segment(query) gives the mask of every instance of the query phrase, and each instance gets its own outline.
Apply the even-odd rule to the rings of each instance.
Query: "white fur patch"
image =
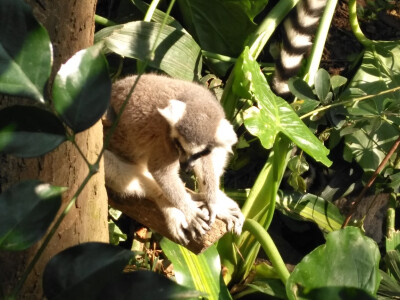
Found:
[[[281,58],[283,66],[285,69],[289,69],[297,66],[301,64],[303,57],[303,55],[294,55],[287,52],[283,49],[282,48],[281,54]]]
[[[288,37],[288,39],[293,46],[297,48],[298,47],[302,47],[311,45],[311,39],[309,35],[302,34],[296,31],[293,27],[290,19],[287,19],[284,23],[284,27]]]
[[[183,116],[185,114],[186,108],[186,103],[183,102],[178,100],[172,99],[169,102],[168,106],[162,109],[158,108],[159,113],[166,119],[168,123],[172,126],[179,122],[179,121]]]
[[[231,147],[237,142],[237,138],[236,134],[233,129],[233,127],[226,119],[222,119],[218,125],[216,132],[215,140],[216,140],[218,144],[224,148],[229,151],[231,151]]]

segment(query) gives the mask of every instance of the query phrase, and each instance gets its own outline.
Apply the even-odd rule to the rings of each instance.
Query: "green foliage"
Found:
[[[227,288],[223,281],[221,271],[221,266],[219,256],[215,246],[211,246],[201,254],[196,255],[189,251],[185,248],[165,238],[163,238],[161,242],[161,246],[164,252],[171,262],[173,263],[176,280],[178,284],[195,289],[200,292],[209,299],[232,299]]]
[[[53,93],[53,102],[55,110],[59,113],[65,123],[76,133],[83,131],[89,128],[99,120],[106,110],[109,104],[109,100],[111,93],[111,84],[108,73],[107,62],[101,53],[101,49],[97,45],[78,52],[62,65],[54,80]]]
[[[39,240],[46,232],[48,227],[54,218],[61,205],[61,195],[65,188],[52,186],[35,180],[31,180],[18,183],[0,195],[0,250],[6,250],[19,251],[27,249]]]
[[[240,1],[217,0],[212,2],[199,0],[190,1],[182,0],[177,1],[183,17],[185,26],[192,35],[196,38],[202,49],[219,54],[235,57],[239,56],[245,45],[246,40],[252,32],[256,29],[256,25],[253,21],[256,16],[263,10],[269,0],[255,1],[250,0]]]
[[[326,236],[326,244],[317,248],[303,258],[290,275],[286,288],[289,299],[309,299],[306,295],[316,288],[349,287],[362,289],[371,295],[375,295],[379,285],[380,280],[379,265],[380,256],[377,244],[369,238],[364,236],[358,228],[350,227],[333,232]]]
[[[108,27],[96,33],[95,42],[103,42],[106,49],[110,50],[122,56],[138,59],[142,61],[147,61],[150,66],[161,70],[173,77],[189,80],[193,80],[198,79],[201,69],[201,55],[200,48],[190,35],[183,31],[167,25],[162,26],[162,24],[137,21],[119,25]]]
[[[282,133],[286,136],[300,148],[316,160],[328,166],[332,163],[327,157],[329,151],[315,136],[298,117],[288,103],[281,98],[274,95],[269,86],[265,78],[259,70],[259,66],[249,55],[248,50],[245,50],[242,58],[244,62],[238,62],[234,70],[235,74],[234,88],[241,97],[250,97],[257,101],[259,108],[254,106],[245,111],[245,126],[250,133],[258,137],[265,148],[270,149],[274,142],[278,133]]]
[[[34,19],[30,7],[21,0],[4,0],[0,9],[0,93],[33,99],[38,106],[30,107],[17,105],[0,110],[0,152],[25,157],[35,157],[49,152],[66,140],[75,141],[75,134],[89,128],[100,118],[108,104],[110,89],[107,61],[102,53],[114,53],[137,61],[139,66],[146,66],[163,71],[173,77],[193,80],[210,71],[224,75],[234,61],[235,65],[225,84],[222,99],[228,118],[235,120],[244,133],[240,138],[242,144],[252,148],[255,140],[246,140],[249,133],[258,137],[269,154],[241,210],[247,218],[244,232],[239,238],[228,234],[199,257],[165,239],[161,244],[164,252],[173,263],[178,284],[153,272],[138,271],[124,274],[123,270],[134,253],[110,245],[91,243],[69,248],[53,258],[46,268],[43,283],[47,299],[91,298],[108,299],[130,298],[151,299],[185,299],[206,296],[212,299],[231,299],[226,283],[234,285],[252,278],[248,276],[253,269],[256,279],[237,297],[256,290],[281,298],[293,299],[374,299],[382,275],[380,297],[399,296],[399,255],[396,238],[392,239],[384,260],[385,271],[377,271],[380,257],[377,245],[354,228],[339,229],[344,218],[333,204],[317,195],[278,191],[287,166],[291,172],[289,181],[299,191],[305,192],[304,175],[308,168],[307,157],[330,166],[329,150],[320,142],[330,137],[331,150],[342,139],[345,145],[344,158],[355,161],[366,171],[374,171],[399,135],[400,51],[398,42],[375,42],[361,39],[366,48],[359,68],[352,79],[330,75],[323,69],[314,72],[313,88],[300,79],[290,79],[290,88],[298,99],[291,105],[272,93],[256,59],[278,23],[297,1],[281,0],[258,26],[255,21],[269,1],[178,1],[181,17],[176,19],[157,9],[146,14],[146,19],[155,22],[132,21],[105,28],[95,34],[97,45],[79,52],[64,64],[56,76],[50,96],[44,92],[50,74],[52,55],[47,31]],[[60,195],[65,189],[31,181],[20,183],[0,195],[0,250],[25,250],[42,238],[60,207]],[[273,242],[266,233],[276,206],[280,210],[294,218],[315,222],[327,235],[327,242],[304,257],[290,276]],[[66,209],[53,227],[14,291],[15,296],[68,209]],[[393,158],[384,175],[393,182],[383,188],[398,189],[398,162]],[[261,245],[274,266],[253,266]],[[81,187],[85,186],[100,160],[100,156],[94,164],[88,164],[90,171]],[[129,59],[125,59],[117,69],[132,73]],[[150,7],[141,0],[131,1],[143,13]],[[114,244],[124,234],[113,228]],[[302,153],[290,158],[294,143]],[[226,271],[222,280],[220,259]],[[248,162],[251,158],[239,157],[237,161]],[[308,118],[310,129],[300,120]],[[79,193],[67,204],[70,208]],[[203,67],[202,57],[206,52],[207,58]],[[320,134],[322,125],[328,134]],[[216,77],[208,74],[203,81]]]
[[[20,157],[34,157],[42,155],[51,151],[62,143],[67,139],[64,126],[60,120],[53,114],[46,110],[35,107],[29,107],[17,105],[0,110],[0,151],[4,153],[11,154]]]
[[[375,42],[365,50],[362,64],[350,82],[348,88],[343,95],[352,95],[352,89],[356,89],[367,95],[376,95],[372,98],[356,102],[347,109],[351,125],[346,128],[346,132],[342,131],[345,136],[345,140],[346,148],[345,157],[355,159],[365,171],[374,171],[383,159],[395,140],[399,135],[400,117],[398,100],[400,96],[400,91],[377,96],[378,93],[400,86],[400,44],[397,42]]]
[[[48,34],[44,27],[39,24],[33,16],[30,6],[23,1],[3,0],[0,7],[0,28],[2,28],[0,35],[0,92],[5,94],[30,98],[43,103],[45,99],[44,95],[46,83],[50,74],[51,68],[51,60],[52,50]]]
[[[298,192],[292,193],[284,192],[282,191],[276,201],[276,207],[285,214],[295,219],[311,221],[316,223],[323,232],[331,232],[340,229],[344,220],[343,216],[335,205],[319,196],[311,194],[303,194]]]

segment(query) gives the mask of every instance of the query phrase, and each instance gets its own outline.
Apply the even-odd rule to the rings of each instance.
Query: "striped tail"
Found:
[[[290,99],[291,95],[288,86],[288,80],[297,74],[301,66],[304,55],[308,52],[312,45],[312,36],[315,32],[318,26],[319,20],[326,5],[327,0],[301,0],[293,11],[289,15],[283,23],[284,34],[279,58],[277,59],[275,72],[272,84],[272,87],[276,94],[286,99]]]

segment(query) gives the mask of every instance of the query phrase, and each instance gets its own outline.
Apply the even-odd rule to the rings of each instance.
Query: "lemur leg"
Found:
[[[193,238],[198,232],[191,230],[185,213],[180,209],[176,207],[165,197],[163,192],[145,166],[136,165],[125,161],[110,151],[106,150],[104,154],[105,160],[106,184],[109,188],[121,195],[128,195],[146,198],[155,202],[162,212],[166,220],[166,224],[171,235],[181,244],[187,244],[189,241],[186,235],[187,230]],[[203,235],[209,228],[205,222],[203,227],[199,225],[198,231]],[[194,206],[199,208],[193,203]]]

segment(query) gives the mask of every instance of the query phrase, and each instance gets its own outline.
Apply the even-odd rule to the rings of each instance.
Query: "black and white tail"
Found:
[[[276,62],[276,67],[272,85],[272,87],[275,93],[286,99],[290,98],[291,94],[288,87],[288,80],[297,74],[301,66],[304,55],[308,52],[312,45],[312,41],[311,39],[317,28],[321,16],[326,4],[327,0],[301,0],[293,11],[289,15],[286,19],[283,24],[284,31],[280,55]]]

